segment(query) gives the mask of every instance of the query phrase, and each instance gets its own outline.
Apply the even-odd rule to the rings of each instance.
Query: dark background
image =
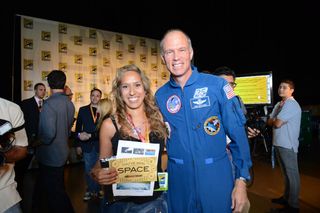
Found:
[[[320,95],[318,87],[320,83],[318,79],[319,45],[319,19],[320,14],[318,1],[305,1],[298,3],[287,2],[257,1],[252,2],[244,1],[213,0],[206,2],[196,1],[192,2],[180,1],[142,1],[128,2],[124,1],[110,2],[106,1],[100,2],[75,2],[68,5],[56,2],[40,2],[36,4],[28,2],[9,2],[10,6],[2,7],[1,12],[2,20],[2,40],[1,96],[10,99],[19,100],[19,93],[12,91],[12,76],[19,76],[21,70],[17,68],[18,63],[13,61],[15,53],[14,41],[16,36],[14,30],[14,14],[19,14],[90,27],[111,31],[152,38],[160,40],[163,34],[170,28],[179,28],[186,32],[191,38],[194,50],[194,63],[199,69],[212,71],[219,66],[225,65],[230,67],[236,71],[237,75],[273,71],[274,100],[278,101],[277,89],[281,79],[290,78],[296,83],[295,97],[301,105],[320,104]],[[16,85],[21,83],[16,81]]]

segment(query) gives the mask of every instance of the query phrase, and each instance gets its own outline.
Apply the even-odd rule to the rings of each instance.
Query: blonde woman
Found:
[[[112,102],[110,98],[104,98],[99,101],[97,108],[97,113],[99,113],[99,116],[97,124],[97,129],[99,132],[102,122],[106,119],[112,114],[113,108]]]

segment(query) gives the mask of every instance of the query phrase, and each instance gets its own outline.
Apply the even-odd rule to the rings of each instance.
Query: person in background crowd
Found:
[[[236,81],[236,75],[234,71],[228,67],[224,66],[222,66],[215,69],[214,74],[219,76],[225,79],[230,85],[233,89],[235,88],[237,84],[236,85],[235,79]],[[247,130],[248,138],[253,138],[259,135],[261,131],[255,128],[252,128],[249,126],[247,126]],[[236,95],[236,97],[238,100],[241,108],[245,116],[247,115],[247,111],[245,106],[240,96]]]
[[[154,97],[150,88],[150,81],[140,69],[134,65],[128,65],[122,67],[117,70],[116,76],[113,82],[112,93],[115,100],[116,109],[115,116],[111,116],[102,122],[100,130],[100,159],[116,155],[119,140],[126,140],[149,143],[155,143],[160,145],[159,155],[157,165],[158,172],[161,172],[161,153],[163,153],[165,141],[167,137],[167,131],[160,112],[154,101]],[[123,200],[119,200],[112,204],[106,205],[106,198],[102,207],[104,212],[160,212],[167,213],[167,207],[165,194],[160,191],[154,191],[152,196],[130,196]],[[110,185],[116,182],[118,174],[115,168],[103,169],[98,162],[92,171],[92,174],[96,181],[103,185]],[[159,185],[157,180],[154,185],[157,189]],[[107,193],[106,196],[112,196]]]
[[[17,161],[14,168],[15,172],[15,179],[17,182],[17,189],[22,198],[21,206],[23,211],[27,212],[28,205],[25,202],[27,197],[32,196],[33,192],[26,194],[24,192],[24,179],[34,155],[35,148],[38,135],[39,117],[43,104],[46,93],[46,86],[42,83],[37,83],[34,87],[34,96],[30,98],[23,100],[21,104],[21,108],[23,112],[25,123],[25,129],[27,134],[28,140],[28,152],[26,157],[19,161]]]
[[[0,212],[21,213],[21,210],[19,202],[21,201],[21,197],[16,189],[17,184],[14,179],[15,178],[14,167],[14,163],[19,160],[23,159],[27,154],[27,150],[28,140],[26,132],[24,126],[25,121],[24,120],[23,113],[18,105],[10,101],[0,98],[0,117],[1,121],[10,123],[14,131],[7,129],[4,131],[2,131],[4,127],[1,125],[5,124],[1,122],[0,147],[1,151],[0,155],[1,159],[0,166]],[[4,146],[10,143],[10,148]]]
[[[171,74],[169,81],[156,91],[156,100],[170,131],[167,142],[169,187],[168,194],[168,204],[169,212],[181,213],[188,212],[232,212],[230,211],[241,212],[248,200],[247,196],[246,181],[250,179],[249,170],[251,163],[250,153],[244,125],[245,119],[242,111],[235,102],[236,100],[232,87],[222,78],[209,74],[199,73],[196,67],[190,64],[193,57],[193,50],[190,38],[180,30],[169,30],[164,36],[160,43],[161,56]],[[226,152],[226,133],[231,139],[230,148],[232,153],[236,170],[235,175],[235,181],[233,178],[231,165]]]
[[[235,78],[236,80],[236,75],[234,71],[228,67],[224,66],[222,66],[215,69],[214,74],[223,78],[228,82],[233,89],[235,88],[237,84],[236,85]],[[247,132],[248,138],[253,138],[259,135],[260,131],[258,129],[247,126]],[[245,106],[240,96],[236,95],[237,100],[238,98],[239,107],[242,109],[243,113],[245,116],[246,118],[247,112],[247,111]],[[228,145],[227,145],[227,149],[228,155],[230,159],[231,163],[232,163],[232,157],[230,150]],[[247,211],[248,211],[250,207],[250,203],[248,199],[248,204],[247,202],[246,207]],[[229,144],[231,141],[229,137],[227,137],[227,144]],[[233,171],[234,169],[234,165],[232,164],[233,167]]]
[[[93,88],[90,93],[90,104],[82,107],[79,110],[78,116],[76,122],[76,130],[77,140],[79,143],[82,151],[84,162],[85,170],[85,174],[87,189],[82,200],[86,201],[90,200],[94,197],[101,196],[103,195],[99,195],[100,189],[99,185],[94,181],[90,175],[91,170],[97,161],[99,154],[98,155],[99,149],[99,139],[96,133],[96,126],[99,116],[97,112],[97,107],[102,95],[101,89]]]
[[[72,101],[73,95],[73,93],[71,89],[68,85],[65,85],[64,90],[65,95],[68,96],[71,101]]]
[[[82,152],[81,147],[78,146],[78,142],[76,140],[76,135],[75,131],[76,127],[75,126],[76,122],[76,117],[74,117],[74,119],[73,124],[71,129],[71,133],[69,137],[69,147],[70,149],[69,158],[67,162],[67,163],[71,163],[76,162],[80,160],[82,160]],[[65,85],[64,90],[65,95],[72,101],[73,97],[73,93],[71,89],[68,85]]]
[[[64,88],[66,81],[66,76],[64,72],[59,70],[53,70],[48,74],[47,79],[51,91],[51,95],[44,103],[42,110],[40,114],[39,129],[38,133],[41,143],[36,150],[36,156],[39,166],[39,175],[36,184],[35,194],[36,198],[34,206],[33,212],[43,212],[43,210],[38,207],[42,203],[40,198],[46,198],[48,211],[59,213],[63,212],[70,213],[74,212],[71,202],[65,190],[64,179],[64,169],[69,153],[69,149],[68,140],[73,122],[74,118],[75,108],[73,104],[70,100],[64,93]]]
[[[280,166],[283,174],[285,187],[283,195],[281,197],[272,199],[273,203],[284,205],[284,208],[277,210],[280,212],[288,212],[292,213],[299,212],[299,203],[300,179],[298,165],[298,156],[299,139],[301,119],[301,108],[298,102],[294,99],[293,94],[295,86],[292,80],[282,80],[278,89],[278,93],[282,100],[276,104],[267,122],[271,126],[273,127],[273,142],[278,160]]]

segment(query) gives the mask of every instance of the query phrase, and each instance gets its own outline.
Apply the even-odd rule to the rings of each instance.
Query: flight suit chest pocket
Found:
[[[207,101],[211,104],[206,107],[196,108],[192,109],[191,107],[192,114],[191,112],[192,118],[192,126],[193,130],[196,130],[202,128],[208,118],[213,116],[220,117],[219,109],[217,107],[217,103],[214,101],[209,101],[210,99]]]

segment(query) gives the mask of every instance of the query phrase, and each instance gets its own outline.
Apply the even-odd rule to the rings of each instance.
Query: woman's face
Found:
[[[120,89],[123,100],[126,105],[126,107],[132,109],[136,109],[142,107],[145,96],[145,92],[141,77],[140,76],[137,72],[132,71],[128,71],[123,74],[121,81]]]

